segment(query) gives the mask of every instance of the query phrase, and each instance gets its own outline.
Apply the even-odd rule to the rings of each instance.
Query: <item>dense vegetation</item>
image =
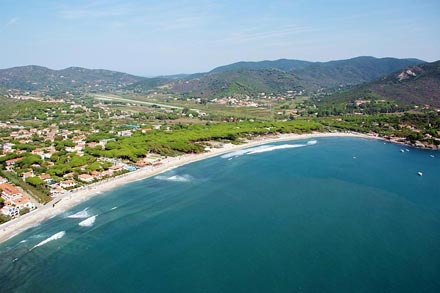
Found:
[[[371,98],[391,100],[402,105],[428,105],[440,107],[440,61],[431,63],[427,63],[407,68],[393,73],[378,80],[342,93],[337,93],[326,98],[327,101],[335,102],[351,102],[357,99],[369,99]]]
[[[32,91],[52,95],[79,94],[86,92],[110,92],[116,90],[134,83],[143,80],[144,78],[118,72],[106,70],[95,70],[76,67],[72,67],[61,70],[54,70],[39,66],[23,66],[0,70],[0,87],[15,89],[26,91]]]
[[[183,153],[198,153],[203,152],[205,147],[203,143],[212,140],[239,143],[241,138],[249,138],[260,134],[281,133],[305,133],[313,131],[319,131],[323,129],[321,123],[304,120],[296,120],[285,122],[245,122],[208,124],[191,124],[189,125],[177,124],[166,130],[160,130],[143,133],[138,132],[134,135],[130,137],[121,137],[107,143],[104,150],[99,147],[86,149],[88,153],[97,157],[104,157],[126,159],[135,162],[149,153],[154,153],[162,155],[175,155]]]

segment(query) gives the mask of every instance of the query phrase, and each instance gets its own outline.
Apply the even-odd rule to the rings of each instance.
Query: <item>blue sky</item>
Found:
[[[430,61],[440,60],[440,0],[411,1],[403,0],[338,1],[313,0],[219,1],[197,0],[193,1],[81,0],[62,1],[48,0],[30,1],[0,0],[0,68],[34,64],[59,69],[71,66],[112,69],[145,76],[168,74],[203,72],[218,66],[244,60],[248,61],[271,60],[283,58],[316,61],[344,59],[362,55],[381,57],[412,57]]]

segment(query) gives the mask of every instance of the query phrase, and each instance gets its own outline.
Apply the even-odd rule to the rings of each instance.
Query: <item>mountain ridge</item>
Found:
[[[300,90],[304,92],[312,92],[324,89],[355,86],[373,81],[381,77],[409,66],[423,64],[424,61],[412,58],[401,59],[389,57],[383,58],[377,58],[369,56],[361,56],[348,59],[323,62],[314,62],[292,59],[284,59],[249,62],[239,62],[217,67],[206,73],[196,73],[191,75],[165,76],[153,78],[142,77],[121,72],[102,69],[90,69],[72,66],[64,69],[56,70],[36,65],[23,66],[6,69],[0,69],[0,87],[28,91],[37,91],[49,95],[69,94],[79,95],[89,92],[103,92],[126,91],[145,94],[153,90],[160,90],[171,93],[193,97],[214,98],[224,96],[232,96],[236,95],[253,96],[261,92],[277,94],[292,90]]]

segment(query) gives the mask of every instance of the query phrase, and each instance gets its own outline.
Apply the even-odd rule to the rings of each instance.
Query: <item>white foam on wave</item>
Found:
[[[71,215],[67,216],[67,218],[86,218],[90,217],[90,214],[88,212],[88,208],[87,208],[83,210]]]
[[[249,153],[255,151],[269,148],[272,145],[264,145],[262,146],[254,147],[241,150],[238,150],[233,152],[227,153],[221,156],[221,158],[226,158],[224,159],[241,156]]]
[[[64,230],[53,235],[37,244],[33,247],[32,248],[31,250],[37,247],[39,247],[46,244],[47,243],[55,240],[60,239],[65,236],[66,232]]]
[[[80,222],[78,225],[84,227],[90,227],[94,225],[92,224],[94,224],[96,220],[96,216],[92,216]]]
[[[263,149],[251,151],[252,152],[247,153],[248,155],[251,154],[255,154],[277,150],[283,149],[294,148],[304,147],[307,145],[301,144],[283,144],[285,145],[281,145],[273,146]]]
[[[155,179],[160,180],[176,182],[189,182],[193,180],[192,176],[188,175],[173,175],[171,176],[156,176]]]
[[[246,155],[262,153],[277,150],[283,149],[294,148],[304,147],[317,144],[317,140],[311,140],[304,144],[294,144],[272,145],[266,145],[245,149],[236,151],[222,155],[221,158],[229,159],[235,157]]]

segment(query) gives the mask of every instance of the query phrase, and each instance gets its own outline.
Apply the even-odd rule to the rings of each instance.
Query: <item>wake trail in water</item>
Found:
[[[44,245],[49,242],[60,239],[65,236],[66,232],[64,230],[53,235],[37,244],[33,247],[30,249],[32,250],[36,248]]]

